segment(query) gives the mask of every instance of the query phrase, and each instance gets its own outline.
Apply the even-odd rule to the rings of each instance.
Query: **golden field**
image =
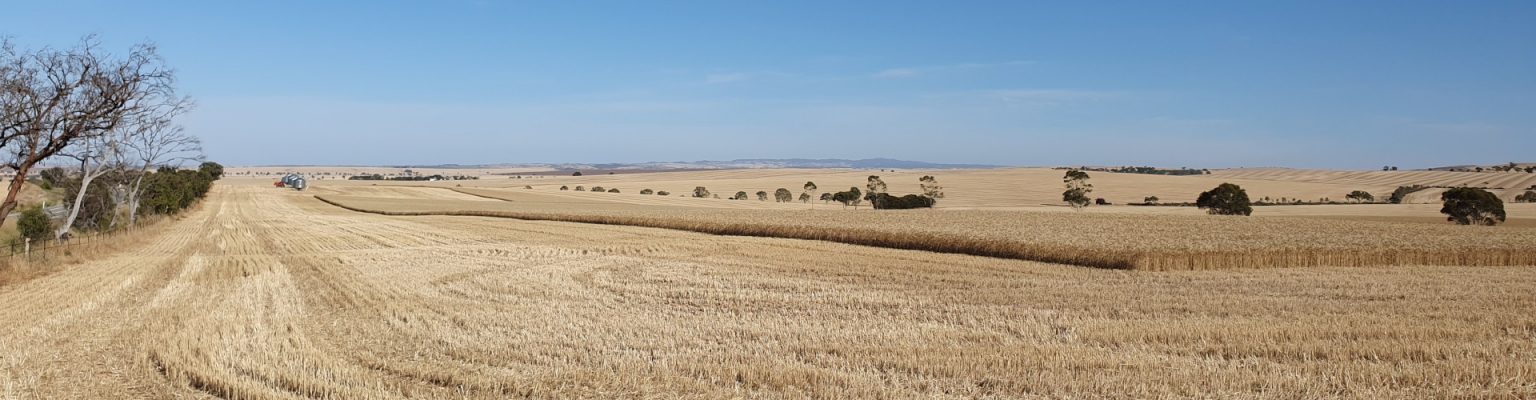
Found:
[[[345,210],[315,197],[358,208],[407,213],[466,211],[589,218],[645,218],[704,226],[771,223],[803,231],[912,233],[1096,250],[1109,255],[1152,249],[1177,254],[1236,247],[1249,255],[1280,248],[1345,253],[1512,251],[1534,248],[1533,230],[1517,222],[1536,212],[1525,204],[1508,204],[1513,224],[1495,227],[1450,227],[1421,205],[1317,206],[1324,215],[1278,215],[1291,207],[1262,207],[1250,218],[1202,216],[1184,208],[1111,206],[1071,212],[1049,200],[1059,189],[1059,172],[1029,170],[936,172],[949,195],[936,210],[877,212],[833,205],[678,198],[700,184],[723,196],[817,181],[824,191],[862,184],[869,171],[693,171],[689,172],[536,179],[532,190],[516,179],[424,183],[317,181],[305,192],[270,187],[270,179],[225,178],[203,205],[156,230],[146,244],[64,267],[51,274],[0,288],[0,398],[1427,398],[1442,397],[1531,398],[1536,390],[1536,267],[1396,264],[1352,268],[1324,265],[1212,265],[1204,271],[1131,271],[807,240],[713,235],[675,229],[471,216],[391,216]],[[1199,177],[1093,176],[1104,196],[1175,195],[1223,181],[1221,175]],[[1255,179],[1244,181],[1251,195],[1336,197],[1365,185]],[[895,193],[915,192],[917,171],[882,174]],[[561,184],[618,187],[623,193],[560,192]],[[670,190],[674,197],[636,195],[643,188]]]

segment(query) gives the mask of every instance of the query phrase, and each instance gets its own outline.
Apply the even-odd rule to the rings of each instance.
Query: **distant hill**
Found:
[[[1429,171],[1448,171],[1471,172],[1516,172],[1529,170],[1536,167],[1536,163],[1526,162],[1524,163],[1510,162],[1509,163],[1488,165],[1459,165],[1428,168]]]
[[[542,167],[560,170],[673,170],[696,169],[754,169],[777,168],[844,168],[867,169],[963,169],[1000,168],[1005,166],[980,164],[949,164],[879,158],[854,160],[842,159],[741,159],[726,161],[690,161],[629,163],[538,163],[479,165],[446,164],[440,165],[396,165],[388,167],[403,168],[482,168],[505,167]]]

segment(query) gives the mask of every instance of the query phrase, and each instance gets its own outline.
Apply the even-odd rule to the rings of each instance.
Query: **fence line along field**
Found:
[[[1528,397],[1536,395],[1536,296],[1536,271],[1529,267],[1403,266],[1388,268],[1307,268],[1145,273],[800,240],[721,236],[652,228],[453,216],[394,217],[349,211],[316,200],[311,194],[235,182],[220,183],[204,205],[168,225],[144,245],[0,290],[0,396],[11,398],[441,398],[580,397],[717,398],[1232,397],[1261,398],[1332,397]],[[518,204],[436,188],[358,188],[383,203]],[[350,189],[316,185],[323,196]]]

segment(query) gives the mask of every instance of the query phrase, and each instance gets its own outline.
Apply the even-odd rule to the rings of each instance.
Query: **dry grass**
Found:
[[[1443,267],[1271,269],[1267,270],[1141,273],[807,241],[719,236],[647,228],[464,217],[398,218],[345,211],[291,191],[220,184],[207,204],[141,246],[0,291],[0,397],[43,398],[615,398],[1420,398],[1453,397],[1528,398],[1536,395],[1536,269]]]
[[[1050,213],[967,210],[934,210],[863,212],[794,210],[790,211],[665,208],[659,207],[575,207],[559,202],[527,200],[535,194],[482,190],[455,190],[483,198],[498,198],[493,193],[518,193],[521,197],[503,202],[470,202],[441,198],[428,199],[382,198],[340,195],[316,196],[323,201],[355,211],[389,215],[439,215],[478,216],[651,227],[715,234],[819,240],[870,246],[997,257],[1117,269],[1164,270],[1340,266],[1448,265],[1477,266],[1536,265],[1536,228],[1480,227],[1283,218]]]
[[[144,216],[139,219],[140,224],[131,230],[112,235],[102,236],[94,236],[83,239],[77,239],[76,245],[59,248],[46,249],[46,253],[31,256],[19,255],[8,257],[0,255],[0,287],[17,284],[49,274],[82,263],[98,259],[143,245],[157,236],[165,227],[167,221],[177,217],[153,216]],[[11,249],[0,247],[0,254],[9,254]],[[8,222],[6,226],[14,231],[13,223]],[[9,244],[8,240],[0,244]]]

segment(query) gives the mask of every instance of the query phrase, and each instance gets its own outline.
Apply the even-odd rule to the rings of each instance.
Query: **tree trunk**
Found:
[[[3,225],[4,221],[8,218],[9,214],[17,208],[18,203],[16,199],[25,183],[25,177],[32,167],[32,163],[24,163],[17,169],[15,177],[10,184],[4,201],[0,203],[0,225]]]
[[[77,218],[90,184],[96,177],[100,173],[93,174],[85,172],[82,167],[82,182],[70,211],[64,222],[57,231],[55,235],[57,237],[61,236],[65,233],[69,232]]]

